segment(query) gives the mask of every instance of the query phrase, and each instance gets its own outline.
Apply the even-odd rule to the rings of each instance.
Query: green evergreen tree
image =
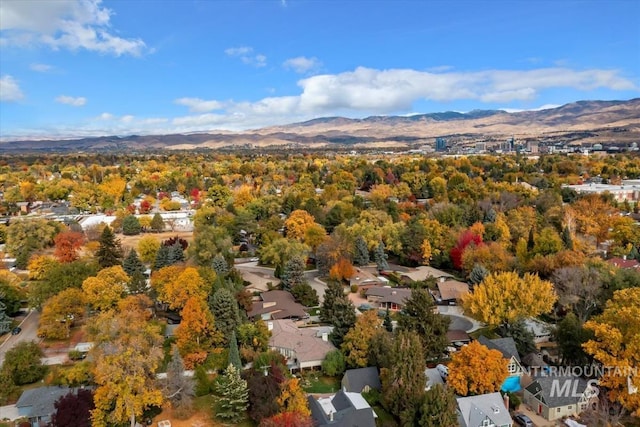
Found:
[[[294,256],[286,262],[284,266],[281,278],[282,286],[283,290],[290,291],[297,285],[301,284],[306,283],[306,279],[304,277],[305,266],[305,262],[303,258],[298,256]]]
[[[488,276],[490,272],[481,264],[475,264],[469,276],[469,280],[473,286],[477,285],[483,281],[486,276]]]
[[[11,330],[12,320],[6,313],[6,305],[4,302],[4,293],[0,291],[0,335],[8,332]]]
[[[353,260],[355,265],[362,266],[369,264],[370,260],[369,252],[366,240],[362,236],[358,236],[355,241],[354,246],[354,255]]]
[[[225,277],[229,272],[229,266],[225,258],[222,254],[218,253],[213,259],[212,264],[213,269],[219,277]]]
[[[169,254],[170,250],[169,247],[165,246],[161,246],[158,250],[155,261],[154,265],[154,269],[157,270],[167,266],[171,265],[169,262]]]
[[[105,226],[99,240],[99,248],[95,255],[98,260],[98,263],[101,268],[106,268],[118,265],[120,265],[122,260],[122,250],[120,241],[116,239],[113,232],[109,226]]]
[[[443,353],[448,344],[447,334],[450,319],[434,311],[434,303],[433,298],[427,290],[423,289],[412,289],[411,296],[405,303],[405,307],[400,314],[398,322],[398,329],[401,331],[412,331],[417,333],[421,340],[423,345],[423,349],[421,353],[426,360],[438,359]]]
[[[388,257],[385,251],[385,245],[381,240],[374,252],[374,262],[376,263],[377,269],[381,272],[388,269],[389,267],[387,260]]]
[[[534,229],[532,226],[529,231],[527,242],[527,249],[530,253],[534,248],[535,246]]]
[[[445,388],[442,384],[438,384],[426,391],[420,406],[417,419],[419,427],[458,427],[457,408],[457,403],[454,394],[450,388]]]
[[[175,243],[172,245],[168,246],[167,259],[169,265],[171,265],[185,261],[184,249],[180,243]]]
[[[640,259],[640,254],[637,249],[635,245],[633,245],[631,250],[628,256],[629,259],[633,259],[637,260]]]
[[[141,233],[142,228],[140,223],[137,217],[133,215],[128,215],[123,219],[122,226],[122,231],[124,235],[137,235]]]
[[[389,309],[387,308],[384,319],[383,324],[384,328],[389,332],[393,332],[393,326],[391,318]]]
[[[524,356],[532,352],[536,351],[536,347],[534,339],[534,335],[527,327],[523,320],[519,320],[507,325],[507,329],[503,336],[512,337],[516,345],[517,350],[520,355]]]
[[[486,212],[485,217],[485,222],[490,223],[494,223],[496,219],[497,215],[497,214],[494,208],[492,207]]]
[[[301,304],[306,307],[316,307],[319,303],[319,298],[316,290],[312,288],[307,282],[295,285],[291,288],[291,292],[297,302]]]
[[[225,288],[221,288],[216,290],[209,303],[211,311],[214,316],[216,328],[222,333],[226,340],[228,340],[234,332],[237,326],[241,323],[237,301],[231,291]]]
[[[188,410],[191,406],[195,392],[195,382],[193,377],[184,375],[185,369],[183,361],[178,349],[175,345],[172,352],[172,357],[167,367],[167,376],[164,391],[165,396],[171,401],[173,407],[182,410]]]
[[[152,219],[151,224],[151,229],[156,232],[161,232],[165,230],[165,226],[164,221],[159,213],[155,213]]]
[[[330,280],[327,285],[327,289],[325,291],[323,302],[321,307],[319,316],[321,321],[325,323],[331,323],[334,313],[334,305],[336,300],[344,297],[344,289],[341,283],[337,282],[339,281]]]
[[[249,399],[247,381],[241,378],[240,373],[233,364],[229,364],[223,374],[218,377],[214,385],[214,390],[218,397],[216,404],[216,417],[225,422],[230,423],[236,423],[243,419],[248,406]]]
[[[143,273],[146,269],[142,262],[139,258],[137,253],[135,249],[131,249],[128,253],[124,260],[122,264],[124,270],[131,278],[137,272]]]
[[[343,286],[338,282],[334,281],[330,281],[326,290],[323,303],[320,312],[320,317],[323,322],[329,323],[334,327],[329,337],[332,343],[339,348],[342,343],[344,336],[355,324],[356,318],[354,306],[344,293]]]
[[[563,227],[562,237],[561,235],[562,239],[564,245],[566,249],[571,250],[575,249],[574,248],[573,239],[572,239],[570,230],[569,230],[568,226]]]
[[[238,345],[235,330],[231,336],[229,340],[229,350],[228,363],[234,366],[239,372],[242,368],[242,365],[240,357]]]

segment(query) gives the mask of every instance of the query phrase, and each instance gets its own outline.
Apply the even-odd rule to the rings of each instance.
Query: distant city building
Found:
[[[599,194],[610,193],[617,202],[622,202],[626,201],[633,202],[640,200],[640,183],[636,180],[624,180],[621,185],[615,185],[598,183],[592,182],[579,185],[567,185],[562,187],[571,188],[579,194]]]
[[[439,137],[440,138],[436,138],[436,151],[438,152],[442,152],[447,150],[447,143],[446,139]]]

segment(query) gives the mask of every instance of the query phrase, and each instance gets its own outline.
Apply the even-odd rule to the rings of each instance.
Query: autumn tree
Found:
[[[199,364],[203,363],[212,347],[220,344],[222,340],[222,335],[216,328],[214,318],[209,309],[204,299],[192,296],[187,301],[181,312],[182,320],[175,332],[177,340],[177,345],[184,360],[185,366],[190,369]]]
[[[122,258],[122,250],[120,241],[116,239],[114,234],[110,227],[105,226],[99,240],[99,248],[95,255],[101,268],[106,268],[118,265],[120,265]]]
[[[314,217],[305,210],[294,210],[285,221],[284,225],[287,238],[300,241],[304,240],[305,233],[308,227],[315,223]]]
[[[241,358],[248,362],[252,361],[257,354],[264,352],[268,350],[268,343],[271,333],[268,329],[266,323],[261,319],[259,319],[252,323],[244,323],[238,326],[237,331],[237,336]]]
[[[287,261],[295,256],[299,256],[306,257],[310,249],[306,244],[295,241],[291,241],[285,238],[278,238],[260,249],[260,263],[267,265],[272,265],[276,268],[283,268]]]
[[[141,260],[142,261],[147,264],[150,264],[155,261],[157,253],[161,245],[159,240],[157,238],[150,236],[144,236],[139,240],[137,247],[137,251]]]
[[[457,406],[457,402],[454,394],[451,388],[445,388],[442,384],[437,384],[426,391],[420,406],[417,419],[418,425],[422,427],[458,427]]]
[[[395,336],[392,353],[392,359],[390,367],[381,369],[382,401],[384,408],[400,419],[402,425],[413,425],[423,398],[426,383],[425,376],[425,360],[422,354],[422,343],[420,337],[413,331],[401,331]]]
[[[355,273],[355,269],[352,264],[350,260],[345,258],[340,258],[337,263],[332,266],[329,272],[330,279],[341,282],[342,281],[348,281]]]
[[[582,324],[598,309],[602,287],[603,278],[601,273],[595,266],[574,266],[556,269],[551,279],[554,284],[559,297],[558,303],[562,306],[568,308],[577,316]]]
[[[477,234],[470,230],[467,230],[459,235],[457,243],[450,251],[451,260],[453,264],[456,269],[461,269],[463,266],[463,255],[467,247],[471,246],[475,246],[477,247],[483,245],[482,236],[481,234]]]
[[[95,407],[93,396],[93,391],[89,389],[79,389],[71,392],[57,400],[54,404],[55,411],[51,416],[50,427],[91,427],[91,412]]]
[[[24,270],[27,266],[30,258],[33,253],[52,245],[54,241],[54,237],[60,232],[61,226],[59,223],[42,219],[30,219],[22,220],[12,221],[7,229],[6,238],[5,251],[16,258],[16,267]]]
[[[422,349],[421,353],[426,360],[435,359],[440,358],[449,342],[446,336],[448,328],[450,322],[448,318],[434,311],[435,305],[433,299],[427,290],[421,289],[413,289],[411,292],[411,297],[407,300],[398,320],[398,329],[401,331],[413,331],[419,336],[422,343]]]
[[[74,288],[69,288],[50,298],[44,305],[40,319],[38,331],[38,335],[51,339],[64,339],[69,337],[71,327],[74,321],[79,319],[84,315],[86,303],[84,294],[82,290]]]
[[[620,403],[636,416],[640,416],[640,393],[631,393],[631,388],[640,389],[640,376],[631,374],[640,368],[640,288],[631,288],[617,291],[613,294],[613,298],[607,302],[602,313],[584,324],[586,329],[593,332],[594,338],[584,344],[584,349],[604,366],[617,368],[613,370],[607,370],[599,381],[599,385],[609,390],[609,398]]]
[[[281,367],[277,363],[271,362],[270,364],[264,365],[254,365],[254,368],[248,371],[246,377],[249,394],[249,415],[254,421],[259,422],[264,418],[268,418],[278,413],[279,409],[277,400],[281,392],[281,384],[286,380]]]
[[[342,343],[341,350],[344,353],[346,362],[349,368],[358,368],[368,366],[369,343],[376,332],[381,326],[381,322],[377,314],[376,310],[369,310],[357,318],[356,322],[353,328],[345,335]]]
[[[156,379],[156,373],[163,356],[162,347],[162,338],[158,325],[147,322],[143,311],[135,310],[116,312],[111,310],[100,314],[89,327],[89,335],[94,343],[92,353],[95,364],[94,374],[97,387],[94,400],[96,407],[92,412],[92,426],[103,427],[112,424],[130,423],[131,427],[135,427],[137,417],[141,417],[145,410],[152,406],[160,406],[164,399],[163,394]]]
[[[156,273],[152,279],[152,285],[157,292],[159,300],[168,304],[169,308],[173,310],[181,310],[185,305],[187,301],[190,297],[197,297],[205,302],[210,289],[210,284],[206,283],[199,274],[197,269],[193,267],[182,268],[178,267],[165,267]]]
[[[535,316],[548,312],[552,309],[557,297],[552,283],[541,279],[537,275],[528,273],[521,277],[515,272],[490,273],[479,285],[474,287],[473,293],[465,294],[462,298],[463,308],[475,318],[490,325],[496,326],[514,321],[520,318]]]
[[[98,266],[93,262],[82,260],[78,260],[70,263],[55,263],[45,270],[41,279],[35,282],[30,283],[29,294],[30,303],[36,307],[40,307],[47,300],[51,297],[66,289],[73,288],[80,289],[84,281],[88,278],[96,275],[98,271]]]
[[[59,262],[66,263],[74,261],[79,258],[78,251],[84,243],[84,237],[82,233],[71,231],[65,231],[58,234],[54,239],[55,250],[54,255]]]
[[[281,390],[280,395],[277,400],[281,413],[298,413],[304,416],[310,416],[311,414],[307,402],[306,394],[300,385],[298,378],[294,377],[285,380],[281,385]]]
[[[479,395],[498,391],[508,375],[508,362],[503,356],[501,352],[497,350],[490,349],[476,341],[473,341],[459,351],[453,354],[450,362],[448,366],[449,374],[447,377],[447,384],[460,396]]]
[[[282,426],[291,427],[314,427],[314,421],[310,416],[301,414],[297,412],[283,412],[272,416],[272,417],[262,419],[258,427],[284,427]]]
[[[97,276],[85,279],[82,284],[82,288],[86,296],[86,300],[94,309],[103,311],[115,307],[118,301],[123,298],[127,290],[127,285],[129,282],[129,277],[124,271],[120,265],[105,268],[98,272]]]

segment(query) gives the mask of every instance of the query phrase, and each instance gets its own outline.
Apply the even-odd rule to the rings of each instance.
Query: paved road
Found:
[[[32,310],[19,325],[22,329],[21,333],[17,335],[7,335],[0,344],[0,367],[4,361],[6,351],[11,349],[20,342],[33,341],[39,342],[40,340],[37,336],[37,331],[40,315],[38,311]]]

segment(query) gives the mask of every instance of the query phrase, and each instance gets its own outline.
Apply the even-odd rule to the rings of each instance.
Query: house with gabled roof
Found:
[[[360,393],[346,392],[342,390],[329,397],[314,398],[312,395],[308,396],[308,402],[312,418],[316,427],[375,427],[377,415]]]
[[[473,396],[461,397],[457,397],[458,415],[459,425],[462,427],[512,427],[513,423],[507,407],[502,396],[498,391],[493,393]]]
[[[325,328],[319,327],[307,327],[299,328],[293,320],[287,319],[267,321],[267,326],[271,333],[269,340],[269,348],[282,354],[286,359],[288,368],[292,371],[308,368],[320,367],[327,353],[337,348],[328,340],[329,331]]]
[[[523,375],[522,363],[519,356],[515,342],[512,337],[494,339],[490,339],[483,335],[478,338],[479,343],[491,349],[500,351],[505,359],[509,360],[508,372],[511,377],[515,375],[519,376]]]
[[[248,317],[253,319],[259,317],[263,320],[294,319],[294,320],[308,318],[309,316],[305,309],[305,307],[295,301],[295,299],[291,293],[281,290],[271,290],[273,291],[263,292],[260,296],[260,300],[253,302],[251,310],[248,314]]]
[[[378,286],[367,289],[366,294],[367,300],[374,308],[382,310],[398,311],[402,310],[406,302],[411,296],[411,289],[407,288],[393,288],[385,286]]]
[[[567,416],[576,415],[588,409],[590,404],[594,398],[597,398],[597,388],[588,381],[582,378],[574,376],[560,376],[540,375],[533,380],[524,390],[524,394],[523,401],[537,414],[550,421],[556,420]]]
[[[20,397],[15,405],[18,410],[18,416],[27,418],[33,427],[46,426],[51,421],[51,417],[56,411],[55,406],[55,402],[70,393],[74,392],[79,389],[70,388],[65,386],[46,386],[25,390]]]
[[[366,367],[364,368],[350,369],[346,370],[341,382],[342,390],[347,392],[364,393],[368,392],[373,389],[376,390],[381,390],[381,384],[377,367]]]

